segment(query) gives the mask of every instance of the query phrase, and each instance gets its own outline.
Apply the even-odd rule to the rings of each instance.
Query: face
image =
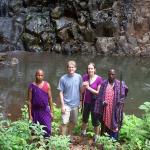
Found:
[[[90,75],[94,75],[96,70],[92,64],[89,64],[88,67],[88,74]]]
[[[116,76],[115,69],[114,71],[113,69],[109,71],[108,74],[108,78],[110,82],[113,82],[115,80]]]
[[[71,75],[75,73],[76,69],[76,67],[75,66],[70,64],[70,66],[69,64],[67,69],[69,74]]]
[[[35,77],[36,75],[36,80],[38,81],[42,81],[44,78],[44,72],[41,70],[39,70],[37,71]]]

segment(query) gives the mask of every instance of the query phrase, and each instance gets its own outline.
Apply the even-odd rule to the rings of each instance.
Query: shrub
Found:
[[[55,136],[51,136],[48,140],[48,144],[47,145],[49,149],[50,150],[64,150],[62,149],[66,150],[70,150],[69,146],[70,144],[70,138],[68,136],[64,136],[60,135],[61,136],[56,135]]]

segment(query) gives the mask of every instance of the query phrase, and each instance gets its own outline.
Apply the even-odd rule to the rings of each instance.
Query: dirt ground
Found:
[[[95,143],[94,143],[92,138],[79,136],[73,136],[72,135],[71,140],[70,150],[94,150],[96,146]]]

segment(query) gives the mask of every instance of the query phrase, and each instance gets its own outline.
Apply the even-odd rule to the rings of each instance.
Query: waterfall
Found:
[[[8,9],[9,1],[11,0],[0,0],[0,17],[7,17],[8,15]]]

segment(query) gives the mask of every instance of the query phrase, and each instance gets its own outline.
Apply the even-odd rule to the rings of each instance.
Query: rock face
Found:
[[[106,0],[50,0],[52,1],[46,0],[2,0],[0,3],[0,16],[1,20],[0,25],[0,51],[6,51],[21,50],[37,52],[47,51],[66,54],[72,54],[77,53],[88,54],[111,55],[119,55],[150,56],[150,0]]]

